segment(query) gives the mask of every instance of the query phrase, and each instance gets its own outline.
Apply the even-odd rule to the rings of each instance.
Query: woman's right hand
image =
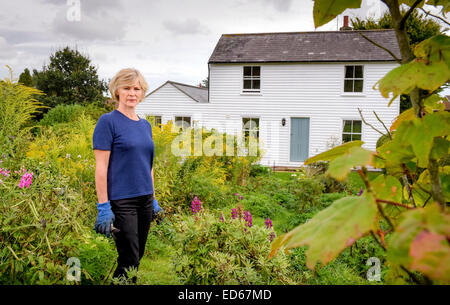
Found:
[[[115,219],[114,213],[112,212],[111,208],[110,201],[108,201],[104,203],[97,203],[98,213],[94,228],[97,233],[106,234],[107,237],[109,237],[111,233],[111,227]]]

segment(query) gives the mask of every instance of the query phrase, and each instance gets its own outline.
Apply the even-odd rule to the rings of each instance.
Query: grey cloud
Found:
[[[81,18],[79,21],[70,21],[67,17],[67,12],[66,8],[60,8],[59,12],[56,16],[53,22],[52,27],[54,33],[59,34],[81,40],[89,41],[92,40],[117,40],[124,37],[127,24],[125,20],[113,12],[110,12],[106,10],[97,10],[86,13],[82,9]]]
[[[197,34],[207,34],[210,32],[208,28],[204,25],[200,23],[197,19],[187,18],[189,19],[187,19],[183,21],[177,21],[167,20],[163,22],[164,27],[171,32],[176,35]]]
[[[292,4],[292,0],[264,0],[263,2],[266,4],[272,5],[276,10],[282,12],[286,12],[290,9]]]
[[[5,38],[0,36],[0,58],[4,59],[13,57],[17,55],[17,52],[14,47],[9,44]]]

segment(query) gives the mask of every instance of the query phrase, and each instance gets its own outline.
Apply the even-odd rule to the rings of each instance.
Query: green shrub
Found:
[[[61,104],[49,110],[39,122],[39,124],[47,126],[54,125],[60,123],[68,123],[73,121],[77,119],[84,111],[84,107],[78,104],[68,105],[63,105]]]
[[[248,210],[252,211],[252,215],[259,217],[264,218],[264,219],[268,217],[272,219],[279,215],[283,212],[283,207],[282,207],[268,196],[264,194],[255,193],[251,193],[251,194],[243,196],[242,205]]]
[[[0,155],[4,155],[19,160],[23,157],[22,152],[25,145],[29,138],[29,133],[33,126],[30,123],[33,115],[40,112],[39,109],[43,107],[41,102],[38,102],[35,98],[40,95],[43,95],[41,91],[23,85],[12,80],[12,72],[10,69],[11,79],[0,80]]]
[[[217,216],[207,212],[201,212],[198,217],[188,216],[176,222],[178,251],[173,260],[176,272],[185,284],[215,284],[222,285],[233,284],[237,285],[272,284],[296,284],[295,276],[292,272],[287,256],[281,251],[277,256],[269,260],[268,255],[270,251],[270,235],[272,231],[262,226],[254,225],[250,228],[245,228],[243,221],[238,219],[230,219],[227,215],[222,223]]]
[[[259,164],[252,164],[250,167],[250,171],[249,176],[252,177],[268,175],[268,174],[270,170],[268,167],[263,166]]]
[[[299,179],[295,186],[294,193],[297,201],[297,205],[293,208],[300,212],[304,211],[307,208],[316,206],[320,205],[318,198],[323,192],[324,186],[320,182],[315,179],[311,178],[304,179]]]

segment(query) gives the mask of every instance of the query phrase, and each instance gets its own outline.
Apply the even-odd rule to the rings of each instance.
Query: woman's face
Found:
[[[123,104],[124,106],[131,107],[136,107],[137,104],[141,101],[143,92],[142,88],[138,80],[135,80],[134,83],[120,87],[117,91],[119,98],[119,103]]]

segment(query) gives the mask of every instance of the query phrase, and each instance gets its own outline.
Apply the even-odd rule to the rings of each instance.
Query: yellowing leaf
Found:
[[[359,147],[365,142],[359,141],[351,141],[353,142],[348,142],[324,152],[317,155],[308,159],[304,162],[305,165],[317,162],[318,161],[328,161],[333,160],[338,157],[348,152],[351,148],[355,147]]]
[[[439,234],[423,230],[416,237],[412,243],[410,249],[410,256],[412,257],[411,268],[421,272],[434,279],[445,281],[450,283],[450,246],[446,236]]]
[[[288,249],[307,245],[309,247],[306,253],[307,258],[306,262],[308,269],[314,269],[318,262],[326,264],[335,258],[342,250],[351,245],[357,240],[375,228],[375,222],[377,215],[377,210],[375,199],[371,194],[366,193],[359,197],[346,197],[336,201],[329,207],[321,211],[306,223],[299,226],[293,230],[277,238],[272,245],[270,256],[271,257],[277,253],[281,246],[285,246]]]
[[[337,15],[341,14],[345,9],[350,8],[360,8],[362,0],[315,0],[314,3],[313,12],[315,28],[323,25],[334,19]]]
[[[399,180],[392,176],[388,176],[380,175],[372,181],[371,180],[371,185],[376,194],[376,198],[384,200],[392,201],[401,203],[402,199],[402,186]]]
[[[397,117],[392,125],[391,124],[390,130],[391,132],[397,129],[400,124],[401,123],[406,120],[413,120],[415,117],[414,109],[412,108],[409,109],[403,112],[398,116]]]
[[[450,238],[450,215],[442,213],[437,203],[429,203],[426,207],[408,211],[403,214],[403,218],[390,238],[388,242],[387,254],[388,260],[395,264],[402,265],[409,269],[425,272],[432,279],[442,279],[439,272],[440,264],[436,264],[437,257],[446,261],[450,247],[444,244],[441,246],[436,246],[436,240],[442,240],[441,236],[437,239],[435,235],[440,235],[447,239]],[[432,235],[422,235],[426,232],[432,233]],[[423,252],[418,249],[420,246],[424,247]],[[449,274],[447,271],[447,278]]]
[[[371,164],[374,153],[363,148],[359,147],[353,147],[344,154],[336,158],[330,162],[327,174],[336,179],[343,182],[353,167],[359,166],[363,166]]]

